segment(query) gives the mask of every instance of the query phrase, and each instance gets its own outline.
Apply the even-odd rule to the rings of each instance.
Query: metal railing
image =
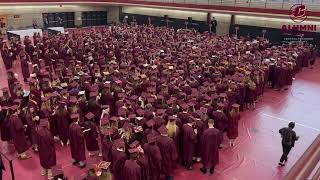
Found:
[[[243,7],[255,8],[272,9],[284,9],[289,10],[292,5],[302,3],[306,5],[307,9],[311,11],[320,10],[320,0],[137,0],[140,1],[159,2],[168,3],[187,4],[208,5],[224,6]]]
[[[308,179],[308,178],[312,172],[316,167],[320,160],[320,135],[317,136],[317,137],[301,157],[295,164],[288,173],[285,177],[284,180],[291,180],[295,179],[300,180]],[[319,180],[320,170],[318,169],[312,178],[312,180]]]
[[[3,164],[5,167],[5,171],[6,173],[4,174],[8,174],[10,170],[11,178],[13,180],[15,180],[15,178],[13,166],[13,160],[8,157],[3,153],[0,151],[1,156],[2,158]],[[6,163],[4,162],[8,162],[9,164],[9,168],[6,166],[5,165]],[[5,179],[9,179],[9,177],[5,177],[7,178],[3,178]],[[0,178],[1,180],[1,176]]]

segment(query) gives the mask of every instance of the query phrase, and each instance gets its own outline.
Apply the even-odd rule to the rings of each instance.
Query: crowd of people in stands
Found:
[[[219,160],[219,150],[227,140],[234,147],[238,133],[238,123],[241,111],[255,108],[255,104],[266,88],[271,87],[280,90],[291,84],[295,74],[305,67],[314,64],[315,58],[314,51],[309,45],[297,43],[273,47],[266,39],[260,38],[255,39],[237,38],[200,33],[190,30],[175,30],[167,27],[137,26],[116,26],[71,30],[67,33],[41,37],[38,33],[31,37],[25,37],[22,42],[14,37],[7,41],[1,40],[1,54],[7,71],[8,87],[2,88],[0,122],[1,140],[14,145],[20,159],[28,159],[27,151],[30,147],[39,154],[42,175],[47,175],[49,179],[63,176],[61,166],[57,165],[55,146],[60,145],[69,147],[73,165],[88,169],[87,179],[109,179],[113,177],[118,180],[157,180],[163,175],[168,179],[173,178],[175,168],[180,164],[191,170],[194,163],[202,163],[201,173],[212,173]],[[11,70],[14,60],[21,61],[22,76],[29,89],[23,89],[23,83],[18,81],[17,74]],[[103,161],[98,164],[87,162],[86,151],[91,156],[100,156]]]

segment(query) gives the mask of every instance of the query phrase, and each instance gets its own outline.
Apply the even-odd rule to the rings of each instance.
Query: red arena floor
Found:
[[[201,180],[212,179],[227,180],[273,180],[282,179],[292,166],[308,147],[319,133],[320,129],[320,122],[318,118],[320,106],[320,65],[319,61],[313,69],[305,68],[302,73],[297,74],[294,83],[287,91],[281,92],[267,89],[262,99],[260,99],[256,109],[243,112],[241,120],[239,124],[239,136],[236,140],[236,145],[230,148],[227,141],[224,142],[225,146],[220,152],[220,162],[212,176],[202,174],[199,170],[200,164],[196,164],[191,172],[180,167],[175,172],[175,180],[182,180],[192,179]],[[32,180],[44,180],[45,178],[40,176],[40,165],[38,155],[30,151],[28,153],[33,157],[24,161],[17,160],[17,156],[12,147],[1,144],[1,149],[8,157],[13,159],[14,172],[17,180],[21,180],[25,179]],[[287,125],[289,121],[295,121],[297,125],[295,129],[300,138],[291,152],[289,156],[289,161],[285,167],[278,167],[278,162],[282,152],[280,136],[278,130],[282,127]],[[56,149],[58,164],[62,165],[65,174],[71,179],[78,180],[80,175],[85,173],[85,170],[81,170],[71,164],[70,150],[68,146],[62,147],[57,142]],[[1,59],[0,70],[1,74],[0,79],[0,88],[7,86],[6,75]],[[11,179],[10,172],[7,161],[3,158],[8,169],[4,172],[4,179],[7,180]],[[19,62],[15,62],[14,69],[19,75],[20,81],[22,81],[21,71]],[[87,159],[92,160],[92,158]]]

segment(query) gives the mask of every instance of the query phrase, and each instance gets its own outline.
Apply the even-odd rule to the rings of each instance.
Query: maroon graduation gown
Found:
[[[184,124],[183,127],[183,151],[182,156],[183,161],[189,164],[192,163],[192,159],[194,154],[195,147],[197,140],[197,136],[194,131],[193,128],[186,124]]]
[[[240,114],[238,113],[236,114],[234,113],[230,115],[230,117],[229,122],[230,120],[229,126],[227,130],[227,135],[229,139],[234,139],[238,137],[238,122],[240,119]]]
[[[160,136],[157,141],[157,144],[160,150],[162,159],[162,164],[161,162],[162,169],[162,173],[166,175],[173,175],[173,172],[176,165],[176,161],[178,156],[175,145],[174,141],[170,138],[166,136]]]
[[[37,129],[37,138],[39,154],[40,163],[43,168],[48,169],[56,165],[56,159],[55,144],[54,139],[52,135],[48,129],[42,127]]]
[[[116,180],[122,180],[123,167],[125,162],[127,159],[127,157],[125,153],[117,150],[116,149],[112,149],[111,152],[111,171]]]
[[[227,128],[228,123],[228,119],[224,112],[216,111],[215,110],[212,114],[213,118],[215,122],[215,126],[218,127],[216,128],[222,132],[226,129],[224,128]]]
[[[70,134],[69,136],[70,118],[68,111],[67,110],[63,110],[61,113],[57,112],[59,113],[55,114],[54,118],[56,122],[55,124],[57,125],[57,131],[60,139],[63,143],[67,143],[67,139],[68,141]]]
[[[4,141],[9,141],[11,140],[10,127],[10,119],[6,116],[6,112],[2,111],[0,113],[0,126],[1,140]]]
[[[86,129],[90,129],[90,130],[84,133],[85,140],[87,149],[89,151],[98,151],[99,149],[99,145],[97,140],[98,136],[98,132],[97,132],[95,123],[91,121],[87,121],[86,123],[85,121],[85,127]]]
[[[85,149],[84,134],[80,125],[74,122],[75,123],[71,123],[70,128],[70,141],[71,155],[73,159],[79,161],[83,161],[86,159],[85,154]]]
[[[29,68],[28,59],[26,58],[22,58],[21,61],[21,67],[23,78],[26,79],[30,77],[30,73]]]
[[[201,153],[201,159],[202,163],[205,168],[211,168],[215,166],[219,161],[219,154],[218,149],[219,151],[219,145],[221,141],[220,139],[219,130],[214,128],[210,128],[206,130],[205,130],[201,138],[201,144],[200,142],[202,152]]]
[[[141,167],[133,160],[126,160],[124,164],[122,177],[121,180],[141,180]]]
[[[152,180],[156,180],[158,179],[160,175],[161,165],[162,159],[160,150],[158,146],[157,145],[153,145],[146,143],[143,148],[145,154],[148,159],[149,163],[150,179]]]
[[[137,162],[137,163],[141,168],[141,180],[150,180],[150,173],[148,159],[144,154],[142,154],[138,157]]]
[[[33,121],[32,120],[32,115],[30,113],[26,113],[25,118],[27,126],[26,132],[32,144],[37,144],[37,134],[35,129],[35,125]]]
[[[18,116],[14,115],[13,114],[10,118],[10,132],[12,136],[13,144],[14,144],[16,149],[19,154],[24,152],[29,149],[29,145],[25,136],[24,130],[24,126],[21,120]]]

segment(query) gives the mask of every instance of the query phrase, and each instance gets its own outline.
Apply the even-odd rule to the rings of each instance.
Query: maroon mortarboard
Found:
[[[106,109],[110,107],[109,105],[102,105],[101,107],[102,109]]]
[[[227,97],[227,94],[225,93],[220,93],[219,96],[220,97],[225,98],[223,97]]]
[[[98,91],[93,91],[95,92],[90,92],[89,96],[91,97],[95,97],[98,96]]]
[[[138,98],[138,96],[136,95],[134,95],[129,98],[133,100],[139,99]]]
[[[74,81],[70,84],[71,87],[75,87],[78,86],[78,83]]]
[[[130,148],[137,148],[135,147],[139,146],[139,141],[136,140],[128,146],[130,146]]]
[[[13,102],[16,104],[21,104],[22,100],[20,99],[15,99]]]
[[[52,168],[52,176],[54,177],[60,175],[64,174],[63,173],[62,165],[59,164],[53,167]]]
[[[193,102],[188,102],[188,106],[191,107],[195,106],[195,103]]]
[[[107,117],[103,117],[101,120],[101,125],[104,125],[109,124],[109,119]]]
[[[126,122],[125,122],[122,128],[123,129],[127,131],[132,128],[132,125],[130,123]]]
[[[37,79],[33,78],[30,78],[28,79],[29,83],[33,83],[37,82]]]
[[[111,136],[113,133],[113,129],[109,128],[110,129],[106,129],[102,131],[102,134],[106,136]]]
[[[151,120],[147,121],[146,124],[149,128],[150,127],[154,126],[155,122],[152,118]]]
[[[137,113],[139,116],[143,116],[145,111],[143,109],[139,109],[138,108]]]
[[[157,115],[161,115],[165,113],[166,110],[164,109],[157,109],[156,113]]]
[[[133,148],[135,149],[130,149],[128,150],[130,154],[139,153],[140,152],[138,148]]]
[[[240,105],[235,103],[231,105],[233,106],[231,107],[235,108],[239,108],[240,106]]]
[[[75,96],[71,96],[73,97],[70,97],[70,101],[69,99],[70,103],[75,103],[73,104],[77,103],[78,100],[77,99]]]
[[[217,103],[218,107],[224,107],[226,106],[222,103]]]
[[[72,113],[74,114],[70,114],[72,115],[70,116],[72,120],[77,120],[79,116],[80,115],[76,113]]]
[[[89,120],[93,119],[95,115],[91,112],[90,112],[86,114],[85,117],[86,118]]]
[[[115,122],[119,120],[119,118],[115,116],[114,116],[110,118],[110,122],[111,121]]]
[[[184,103],[179,106],[184,110],[187,110],[189,108],[188,104]]]
[[[136,114],[129,114],[128,117],[129,119],[133,119],[136,118]]]
[[[151,143],[156,142],[157,138],[155,135],[151,134],[150,133],[147,137],[148,144],[149,143]]]
[[[9,108],[14,111],[18,109],[20,107],[18,105],[14,105]]]
[[[163,99],[165,98],[161,95],[157,95],[157,99]]]
[[[111,162],[102,161],[96,166],[99,168],[103,170],[108,170],[110,165],[111,165]]]
[[[126,114],[126,109],[122,108],[119,108],[118,111],[118,115],[121,116],[125,116]]]
[[[51,80],[48,78],[43,78],[44,83],[45,82],[49,82]]]
[[[125,143],[123,139],[121,138],[116,140],[115,139],[114,146],[117,148],[121,148],[125,146]]]
[[[163,124],[158,130],[159,133],[164,135],[167,134],[167,129]]]
[[[41,127],[45,127],[48,126],[48,119],[46,118],[42,119],[41,118],[39,126]]]

